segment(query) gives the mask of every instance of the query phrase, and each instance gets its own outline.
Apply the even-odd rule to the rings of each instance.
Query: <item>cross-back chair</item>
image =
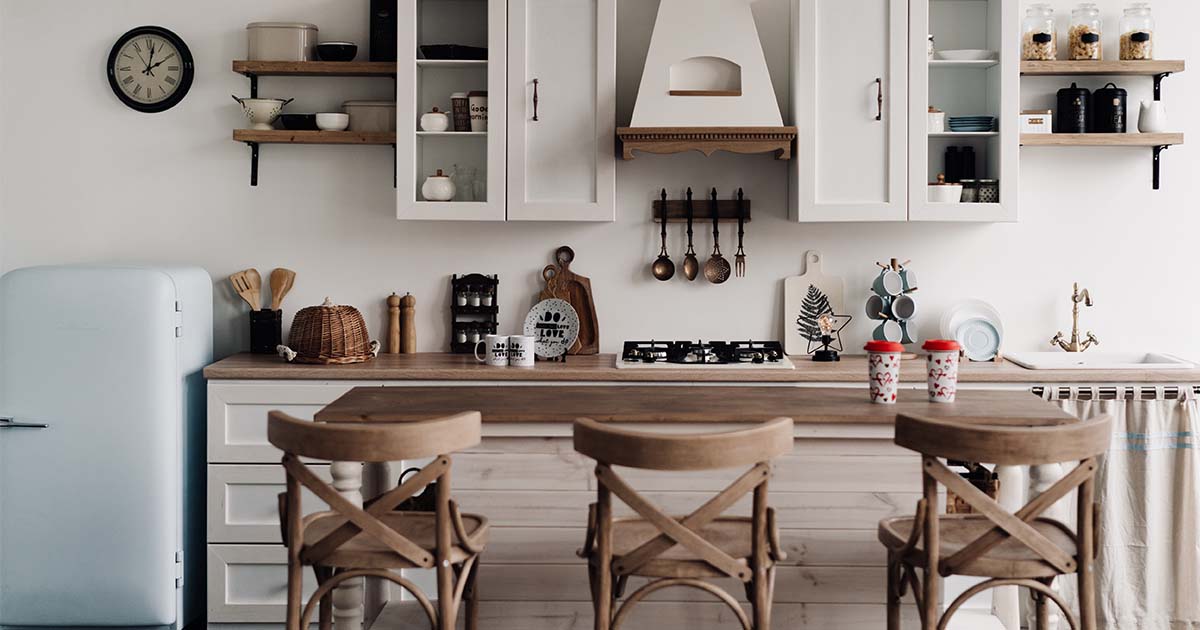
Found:
[[[450,496],[451,453],[479,444],[481,437],[481,414],[475,411],[421,422],[326,424],[299,420],[274,410],[268,416],[268,441],[285,453],[281,462],[287,473],[287,490],[280,496],[281,526],[288,552],[287,630],[308,628],[318,602],[320,630],[332,628],[331,592],[345,580],[369,576],[386,579],[409,591],[420,604],[435,630],[454,630],[459,603],[466,601],[466,629],[475,630],[477,622],[476,562],[487,541],[488,523],[482,515],[462,514]],[[357,507],[306,467],[301,457],[323,460],[378,463],[432,457],[436,458],[402,484],[376,498],[365,509]],[[438,597],[436,607],[417,586],[394,571],[413,568],[436,569]],[[435,484],[435,512],[397,511],[398,506],[430,484]],[[331,510],[304,515],[301,503],[302,486],[324,501]],[[301,587],[304,566],[312,566],[320,585],[307,602],[303,602]]]
[[[878,528],[879,539],[888,549],[887,629],[899,630],[901,599],[911,587],[924,630],[944,630],[955,612],[972,596],[993,587],[1013,585],[1029,588],[1035,597],[1037,630],[1048,630],[1048,602],[1058,605],[1074,630],[1096,629],[1094,563],[1097,552],[1095,533],[1097,513],[1093,484],[1099,456],[1107,450],[1111,436],[1111,420],[1106,416],[1080,423],[1035,427],[1023,427],[965,424],[900,415],[895,424],[895,443],[922,454],[923,498],[919,500],[915,516],[883,519]],[[1012,513],[948,468],[942,458],[1003,465],[1033,465],[1079,461],[1078,465],[1052,486]],[[938,619],[940,578],[954,574],[990,578],[969,589],[954,600]],[[1057,576],[1077,573],[1079,615],[1078,619],[1050,585]],[[1071,492],[1076,491],[1077,528],[1040,515]],[[972,506],[973,514],[938,515],[938,486],[943,486]]]
[[[673,586],[688,586],[706,591],[730,606],[744,630],[768,630],[776,563],[786,557],[779,543],[774,511],[766,502],[771,459],[793,450],[793,420],[781,418],[747,429],[730,432],[687,435],[637,432],[601,424],[591,419],[578,419],[574,425],[574,448],[596,460],[597,501],[590,506],[585,544],[578,554],[587,559],[595,614],[595,630],[618,630],[632,607],[656,590]],[[683,517],[670,516],[630,486],[612,466],[665,471],[695,471],[750,466],[749,470],[690,514]],[[753,622],[732,595],[703,578],[732,578],[742,582],[753,609]],[[747,494],[753,494],[751,517],[721,516]],[[651,578],[616,608],[630,576]],[[638,514],[632,517],[613,518],[613,495]]]

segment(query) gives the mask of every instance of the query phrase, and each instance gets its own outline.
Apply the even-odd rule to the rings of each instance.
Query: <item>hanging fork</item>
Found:
[[[744,225],[745,216],[743,196],[743,190],[739,187],[737,204],[738,216],[738,245],[735,257],[735,273],[736,277],[744,277],[746,269],[746,256],[743,247]]]

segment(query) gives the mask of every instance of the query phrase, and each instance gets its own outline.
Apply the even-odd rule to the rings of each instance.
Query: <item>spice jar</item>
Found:
[[[470,291],[467,296],[468,298],[468,305],[474,307],[480,306],[481,302],[480,293],[477,291]]]
[[[1153,60],[1153,34],[1155,26],[1149,3],[1143,2],[1136,2],[1127,7],[1120,22],[1120,60]]]
[[[1054,60],[1056,55],[1056,41],[1053,9],[1047,3],[1036,3],[1027,8],[1026,15],[1023,21],[1022,48],[1022,60],[1043,61]]]
[[[1102,23],[1099,10],[1093,2],[1082,2],[1071,13],[1071,24],[1069,32],[1069,60],[1101,60],[1101,39]]]
[[[481,304],[488,307],[492,306],[494,301],[494,294],[492,288],[488,288],[481,294]]]
[[[1000,194],[999,182],[995,179],[980,179],[978,185],[978,190],[977,201],[980,203],[998,203]]]
[[[467,302],[467,291],[458,291],[455,296],[455,304],[458,306],[466,306]]]
[[[464,328],[460,328],[455,331],[455,339],[457,343],[467,343],[467,333]]]

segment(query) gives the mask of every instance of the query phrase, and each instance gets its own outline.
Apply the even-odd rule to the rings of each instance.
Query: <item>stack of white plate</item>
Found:
[[[965,355],[971,361],[990,361],[996,357],[1001,347],[1004,331],[999,313],[993,306],[981,300],[969,299],[953,305],[944,312],[940,321],[940,331],[943,338],[956,340],[962,347]]]

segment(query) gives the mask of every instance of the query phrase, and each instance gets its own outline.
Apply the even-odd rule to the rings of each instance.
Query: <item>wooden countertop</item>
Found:
[[[960,391],[955,403],[929,403],[922,392],[910,392],[894,405],[872,404],[863,390],[846,388],[796,388],[765,386],[719,386],[707,387],[642,385],[602,387],[565,385],[481,389],[475,386],[356,387],[314,415],[314,420],[329,422],[389,422],[418,421],[470,410],[481,410],[484,422],[570,422],[580,417],[617,422],[678,422],[695,423],[760,422],[786,415],[797,423],[844,424],[891,424],[899,413],[967,422],[1016,425],[1059,424],[1074,421],[1074,417],[1052,404],[1025,392],[984,390]]]
[[[335,366],[290,364],[275,356],[244,353],[223,359],[205,368],[204,374],[207,379],[297,380],[561,381],[660,382],[862,383],[865,387],[867,370],[865,356],[845,356],[837,363],[815,363],[804,357],[792,357],[797,369],[708,369],[702,368],[616,369],[614,354],[569,357],[566,363],[538,362],[535,368],[496,368],[477,363],[472,356],[443,353],[423,353],[404,355],[382,354],[374,360],[360,364]],[[982,383],[1167,383],[1200,382],[1200,370],[1153,370],[1113,371],[1089,370],[1029,370],[1008,362],[992,363],[964,363],[960,369],[960,381]],[[903,362],[900,380],[907,382],[924,382],[923,358]]]

